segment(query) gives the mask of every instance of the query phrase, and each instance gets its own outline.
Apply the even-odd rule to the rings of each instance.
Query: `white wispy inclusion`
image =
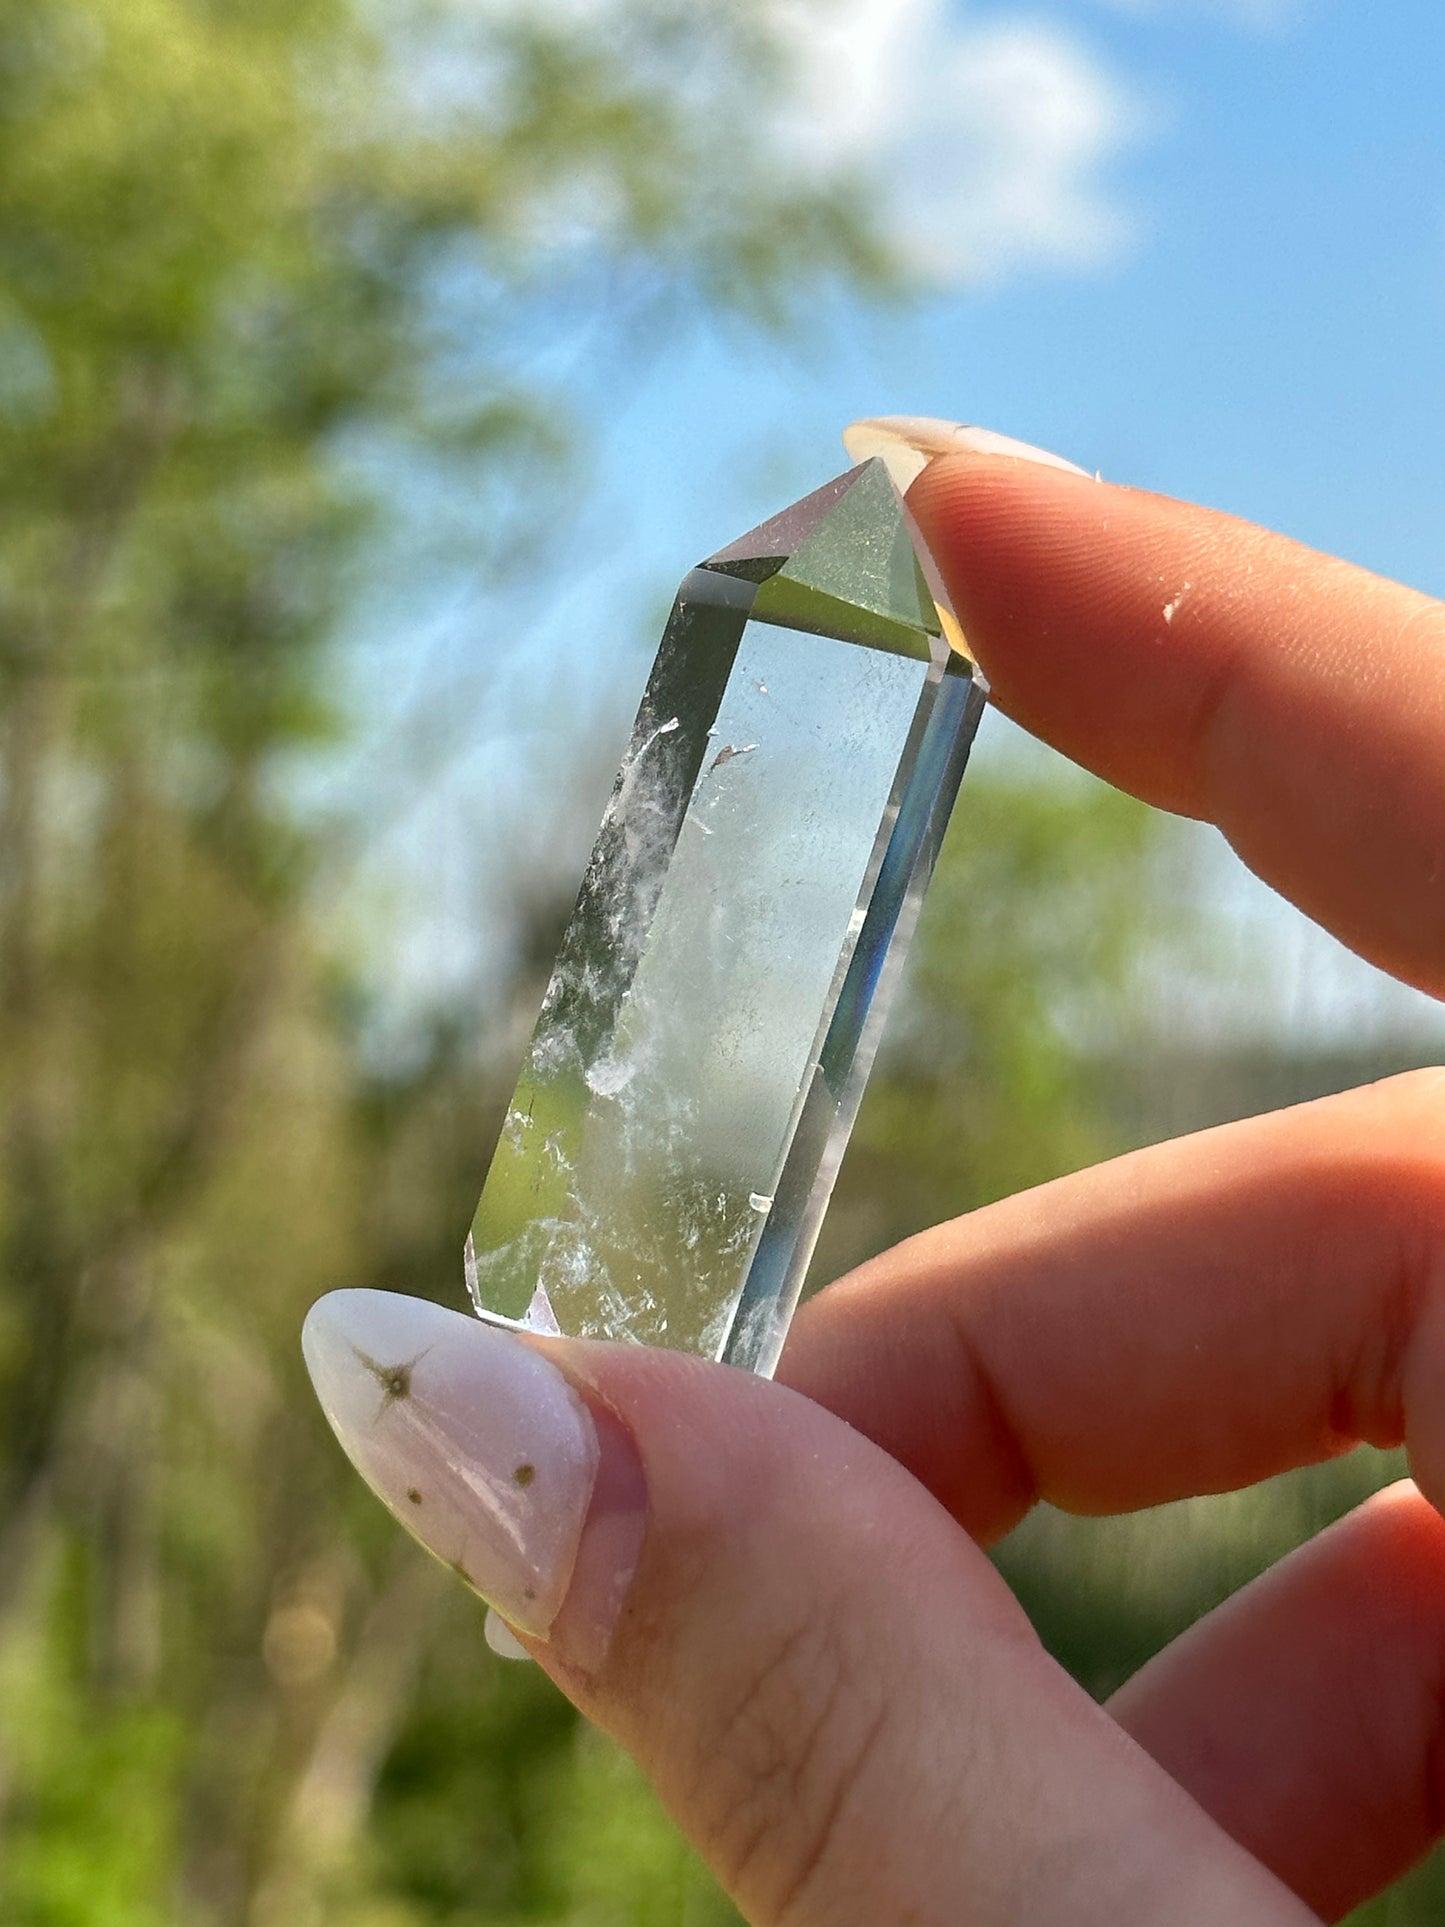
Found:
[[[690,572],[674,606],[483,1189],[464,1258],[468,1288],[479,1314],[540,1331],[615,1337],[692,1349],[762,1371],[773,1369],[802,1281],[984,699],[983,686],[883,462],[852,470]]]

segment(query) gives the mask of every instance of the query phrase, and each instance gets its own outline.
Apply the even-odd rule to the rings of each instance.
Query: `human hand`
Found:
[[[1139,1153],[938,1227],[872,1262],[803,1308],[777,1386],[680,1354],[558,1340],[522,1341],[435,1306],[378,1293],[334,1293],[307,1321],[307,1360],[348,1452],[398,1517],[496,1604],[565,1693],[634,1754],[749,1918],[768,1927],[901,1923],[1280,1927],[1341,1914],[1415,1860],[1440,1828],[1445,1728],[1445,1079],[1432,1071]],[[1161,807],[1214,820],[1250,865],[1363,954],[1428,991],[1445,990],[1445,606],[1225,517],[1008,456],[965,453],[936,460],[910,495],[1001,708],[1079,761]],[[1041,1497],[1078,1513],[1116,1512],[1247,1484],[1362,1441],[1409,1444],[1415,1481],[1381,1494],[1206,1617],[1100,1709],[1049,1659],[983,1550]]]

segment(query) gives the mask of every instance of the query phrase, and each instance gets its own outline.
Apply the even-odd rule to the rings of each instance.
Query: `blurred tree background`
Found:
[[[498,1927],[720,1922],[734,1918],[635,1776],[530,1670],[500,1666],[482,1646],[479,1609],[396,1533],[342,1463],[303,1381],[296,1336],[308,1303],[337,1282],[444,1290],[512,1074],[494,1044],[530,1006],[566,904],[517,877],[505,991],[433,1014],[422,1048],[382,1052],[364,917],[336,930],[363,826],[305,804],[305,773],[348,729],[337,655],[405,480],[504,585],[540,572],[562,500],[584,489],[564,385],[516,377],[515,339],[601,312],[624,359],[640,315],[723,311],[786,332],[806,300],[837,286],[885,297],[897,284],[861,181],[789,175],[765,135],[789,79],[763,0],[712,11],[661,1],[561,14],[425,0],[0,0],[0,1753],[0,1918],[35,1927]],[[915,1227],[1158,1133],[1352,1080],[1365,1066],[1280,1060],[1173,1065],[1168,1087],[1201,1095],[1165,1116],[1138,1074],[1140,969],[1198,937],[1155,887],[1170,831],[1084,781],[988,769],[970,780],[890,1055],[866,1108],[817,1270],[822,1278]],[[1030,1521],[1003,1556],[1048,1638],[1091,1688],[1105,1689],[1181,1624],[1390,1470],[1360,1459],[1261,1494],[1139,1522]],[[553,236],[583,222],[586,274],[558,268]],[[1389,1920],[1431,1918],[1429,1875]]]

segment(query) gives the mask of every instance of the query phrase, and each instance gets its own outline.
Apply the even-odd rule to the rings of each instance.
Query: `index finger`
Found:
[[[1167,810],[1215,822],[1250,868],[1365,957],[1435,995],[1445,990],[1445,603],[1216,512],[1023,460],[971,454],[934,459],[908,496],[1000,707],[1026,728],[1115,784]]]

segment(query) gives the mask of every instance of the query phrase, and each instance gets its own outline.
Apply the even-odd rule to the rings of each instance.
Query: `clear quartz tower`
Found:
[[[701,563],[681,583],[466,1241],[466,1283],[479,1315],[530,1330],[622,1338],[698,1351],[762,1372],[772,1372],[797,1299],[986,694],[924,546],[881,458],[846,473]]]

